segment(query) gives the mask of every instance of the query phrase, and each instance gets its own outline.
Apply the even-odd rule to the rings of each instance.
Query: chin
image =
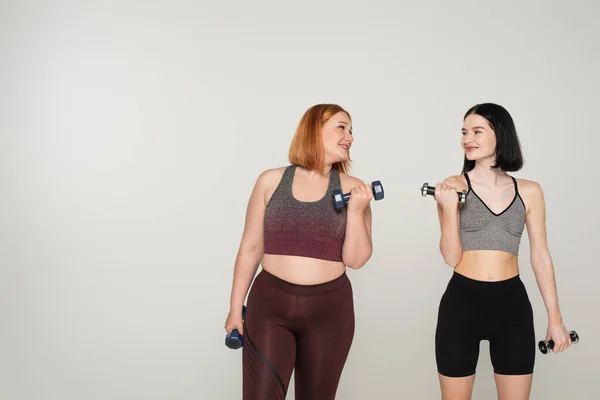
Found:
[[[470,161],[476,161],[482,157],[476,156],[478,155],[470,154],[465,152],[465,158]]]
[[[348,161],[349,160],[349,156],[347,153],[346,155],[342,155],[338,153],[339,154],[333,154],[328,157],[331,161],[332,163]]]

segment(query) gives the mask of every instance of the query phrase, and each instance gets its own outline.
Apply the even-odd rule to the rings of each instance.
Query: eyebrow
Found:
[[[346,125],[347,125],[349,124],[344,121],[340,121],[338,122]],[[348,130],[351,132],[349,133],[352,133],[352,129]]]
[[[478,129],[484,130],[487,128],[480,126],[476,126],[472,128],[473,130]],[[463,131],[467,129],[463,128],[462,128]]]

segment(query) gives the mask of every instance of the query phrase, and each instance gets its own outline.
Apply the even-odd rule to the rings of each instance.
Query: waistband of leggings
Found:
[[[320,295],[336,291],[351,283],[345,271],[342,275],[341,275],[333,280],[317,284],[304,285],[292,283],[284,280],[262,269],[255,280],[261,280],[265,283],[276,287],[282,291],[289,294],[301,296],[313,296]]]

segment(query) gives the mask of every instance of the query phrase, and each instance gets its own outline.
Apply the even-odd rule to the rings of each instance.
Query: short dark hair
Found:
[[[523,165],[523,158],[519,141],[514,121],[508,111],[503,107],[499,105],[491,103],[482,103],[471,107],[466,113],[463,120],[472,114],[479,115],[487,120],[496,135],[496,160],[495,165],[491,168],[499,168],[504,171],[511,172],[517,171],[521,169]],[[476,161],[468,160],[465,155],[463,167],[463,174],[473,169]]]

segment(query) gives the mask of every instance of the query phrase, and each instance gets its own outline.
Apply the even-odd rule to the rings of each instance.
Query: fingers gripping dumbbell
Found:
[[[548,341],[541,341],[538,343],[538,347],[540,351],[544,354],[547,354],[548,350],[552,350],[554,347],[554,343],[553,339]],[[572,344],[576,344],[579,340],[579,338],[578,334],[574,331],[570,331],[569,334]]]
[[[351,195],[350,193],[342,194],[341,189],[335,189],[333,192],[333,197],[334,203],[336,210],[340,210],[344,208],[346,203],[349,201]],[[384,198],[384,191],[381,182],[377,180],[372,182],[371,184],[374,197],[375,200],[380,200]]]
[[[233,329],[231,332],[226,335],[225,340],[225,344],[228,348],[233,349],[238,349],[243,346],[244,338],[237,329]],[[246,308],[247,307],[243,306],[242,311],[242,319],[244,319]]]
[[[424,198],[428,195],[435,195],[435,187],[429,186],[428,183],[424,183],[421,188],[421,193]],[[458,192],[458,198],[459,202],[464,203],[466,199],[467,192],[465,191],[460,191],[462,192]]]

